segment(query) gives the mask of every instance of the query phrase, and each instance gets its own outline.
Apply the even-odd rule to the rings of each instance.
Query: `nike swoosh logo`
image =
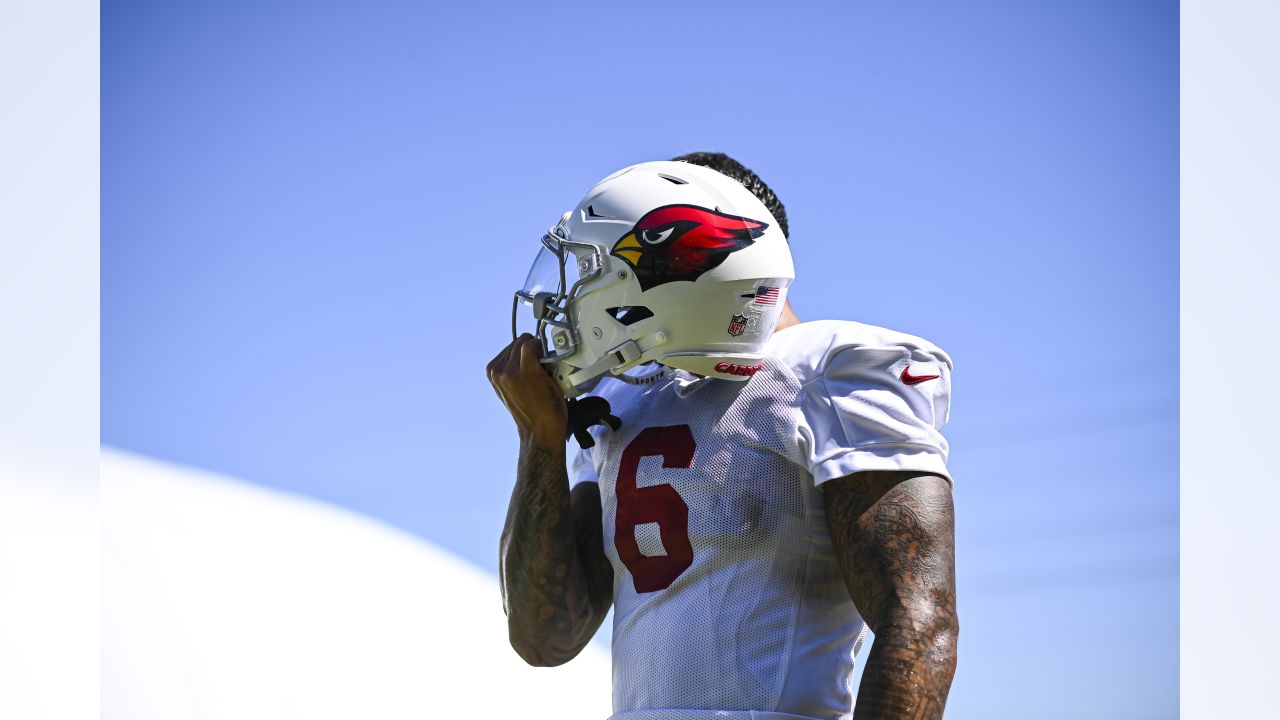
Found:
[[[939,378],[940,374],[926,375],[918,375],[914,376],[910,374],[910,367],[908,366],[903,368],[900,378],[904,384],[911,385],[916,385],[923,382]]]

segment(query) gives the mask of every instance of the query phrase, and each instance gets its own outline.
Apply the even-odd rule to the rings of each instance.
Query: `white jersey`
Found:
[[[636,386],[611,378],[596,387],[624,424],[616,431],[594,426],[595,448],[578,453],[571,473],[575,482],[599,481],[603,510],[604,548],[614,568],[613,720],[685,720],[753,718],[847,718],[851,715],[853,658],[866,629],[847,591],[835,556],[818,486],[827,480],[866,470],[907,470],[946,476],[947,445],[940,431],[948,417],[951,362],[942,351],[920,338],[853,322],[825,321],[800,324],[773,334],[763,366],[746,383],[702,378],[672,370],[648,384]]]

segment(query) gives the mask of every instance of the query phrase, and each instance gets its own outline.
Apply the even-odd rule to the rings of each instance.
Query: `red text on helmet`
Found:
[[[740,376],[752,376],[763,368],[763,363],[752,365],[741,365],[724,362],[720,362],[714,367],[715,371],[726,374]]]

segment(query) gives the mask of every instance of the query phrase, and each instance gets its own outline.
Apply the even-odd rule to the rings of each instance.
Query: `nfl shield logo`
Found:
[[[738,314],[732,316],[728,329],[728,334],[735,337],[742,335],[748,323],[748,318],[744,315]]]

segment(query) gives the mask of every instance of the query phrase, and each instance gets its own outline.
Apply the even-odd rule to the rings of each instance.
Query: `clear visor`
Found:
[[[522,289],[523,293],[532,296],[541,293],[560,294],[560,259],[556,252],[544,245],[538,252],[528,273]]]
[[[543,237],[542,244],[531,265],[521,290],[517,292],[513,312],[513,339],[527,332],[543,340],[547,356],[553,355],[547,334],[555,327],[564,327],[566,293],[578,279],[577,266],[572,255],[561,247],[558,240],[549,235]]]
[[[577,345],[569,323],[569,306],[582,281],[597,275],[603,263],[598,250],[591,246],[569,241],[554,229],[542,238],[542,245],[534,259],[521,290],[515,293],[512,322],[513,339],[524,333],[528,333],[542,340],[544,348],[544,363],[554,361],[555,357],[571,354]],[[573,246],[586,254],[581,258],[575,257],[568,246]]]

